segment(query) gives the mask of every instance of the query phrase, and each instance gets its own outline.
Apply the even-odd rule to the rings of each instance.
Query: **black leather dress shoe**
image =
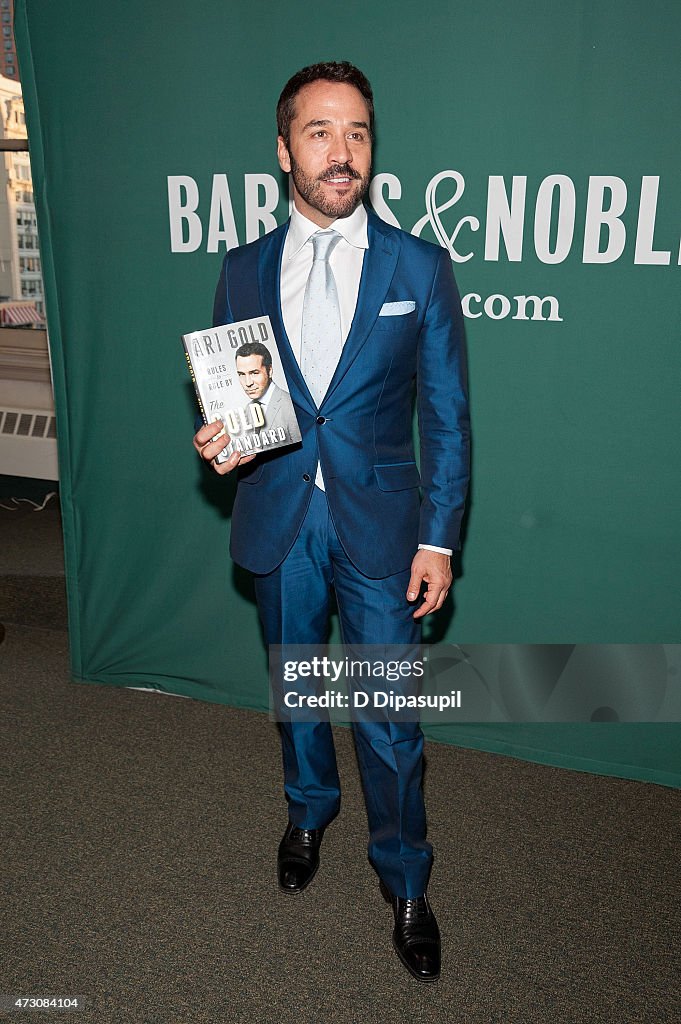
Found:
[[[392,938],[394,947],[402,963],[415,979],[425,982],[435,981],[440,977],[441,961],[441,946],[439,929],[426,895],[413,899],[403,899],[392,894],[381,881],[381,891],[385,899],[392,905],[395,923]]]
[[[278,855],[278,883],[281,891],[290,894],[296,894],[302,892],[312,880],[319,866],[319,849],[325,829],[301,829],[289,823],[279,846]]]

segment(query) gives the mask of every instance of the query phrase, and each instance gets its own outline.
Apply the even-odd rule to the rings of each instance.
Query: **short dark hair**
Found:
[[[258,355],[262,357],[263,365],[267,368],[272,368],[272,359],[270,351],[265,345],[260,342],[249,342],[240,346],[235,353],[235,360],[239,357],[247,357],[253,355]]]
[[[284,87],[278,101],[276,114],[278,134],[283,138],[288,149],[290,141],[290,126],[295,114],[295,97],[304,86],[319,80],[351,85],[357,88],[368,106],[370,134],[374,135],[374,116],[373,91],[367,78],[358,68],[346,61],[330,61],[307,66],[292,76]]]

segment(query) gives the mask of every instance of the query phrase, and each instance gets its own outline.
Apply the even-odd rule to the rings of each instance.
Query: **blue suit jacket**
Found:
[[[419,542],[457,549],[469,474],[469,425],[462,309],[447,251],[390,226],[368,210],[368,249],[365,253],[355,315],[343,351],[327,393],[319,409],[311,397],[289,343],[283,323],[280,299],[280,265],[288,223],[249,244],[227,252],[215,296],[214,325],[268,314],[271,320],[302,434],[302,445],[261,456],[240,470],[233,514],[230,552],[235,562],[257,574],[269,573],[281,563],[296,539],[313,491],[317,460],[321,462],[330,512],[345,552],[363,574],[378,579],[409,568]],[[420,435],[420,475],[415,459],[412,424],[414,381]],[[414,311],[400,315],[379,315],[384,303],[413,301]]]

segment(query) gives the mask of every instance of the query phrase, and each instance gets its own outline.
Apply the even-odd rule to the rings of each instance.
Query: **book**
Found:
[[[191,378],[193,382],[204,424],[221,419],[225,428],[216,437],[226,434],[230,439],[215,461],[224,462],[235,451],[249,454],[272,450],[300,442],[301,435],[269,316],[261,316],[183,335],[182,340]]]

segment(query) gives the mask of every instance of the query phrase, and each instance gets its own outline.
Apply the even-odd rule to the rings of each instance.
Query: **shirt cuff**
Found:
[[[419,550],[428,550],[444,554],[452,557],[453,552],[452,549],[449,549],[426,544],[419,544],[418,547]]]

